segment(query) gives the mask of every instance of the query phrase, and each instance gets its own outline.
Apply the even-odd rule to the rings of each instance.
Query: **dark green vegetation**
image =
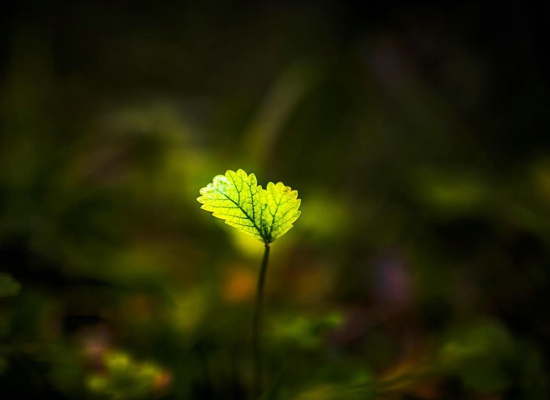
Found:
[[[217,174],[228,169],[254,171],[263,183],[281,181],[300,192],[302,214],[292,229],[274,243],[266,282],[263,348],[264,384],[274,399],[548,399],[550,323],[547,313],[550,253],[550,138],[548,134],[548,90],[544,12],[532,4],[514,2],[490,6],[481,2],[452,6],[394,4],[365,6],[360,2],[267,2],[236,6],[209,2],[5,1],[0,3],[0,399],[244,399],[254,381],[250,345],[255,286],[264,245],[199,211],[196,192]]]

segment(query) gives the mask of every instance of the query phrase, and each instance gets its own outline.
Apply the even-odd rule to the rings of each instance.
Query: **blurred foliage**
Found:
[[[252,360],[250,345],[252,307],[262,245],[202,213],[196,201],[199,189],[220,171],[241,168],[261,174],[263,182],[282,182],[300,191],[302,216],[271,253],[266,289],[264,340],[267,399],[549,399],[550,320],[547,313],[550,253],[550,138],[548,128],[548,71],[545,12],[539,3],[514,1],[493,6],[485,2],[436,3],[331,1],[224,3],[192,0],[187,2],[9,0],[0,2],[0,328],[0,398],[5,399],[156,398],[170,400],[244,399],[250,391]]]
[[[103,399],[151,399],[155,391],[160,385],[165,384],[168,378],[163,378],[163,372],[155,365],[148,363],[139,364],[134,361],[126,354],[119,352],[113,352],[104,355],[105,370],[100,373],[90,375],[87,380],[87,384],[91,391]]]
[[[352,383],[347,383],[346,385],[338,386],[333,386],[324,384],[318,385],[313,388],[300,393],[295,399],[298,400],[341,400],[345,399],[356,400],[368,400],[377,398],[371,387],[356,385]]]
[[[503,328],[497,325],[485,323],[458,333],[443,346],[440,355],[443,368],[450,373],[457,374],[464,382],[467,387],[488,392],[502,391],[509,383],[514,372],[512,368],[515,355],[515,350],[511,339]]]
[[[20,289],[20,284],[16,281],[8,274],[0,273],[0,297],[14,296],[19,293]]]
[[[323,346],[324,342],[324,338],[329,331],[337,326],[341,323],[341,318],[338,313],[334,313],[318,318],[308,318],[303,315],[297,315],[273,316],[271,324],[267,329],[267,335],[271,336],[273,340],[278,342],[285,347],[294,346],[308,350],[313,350]]]

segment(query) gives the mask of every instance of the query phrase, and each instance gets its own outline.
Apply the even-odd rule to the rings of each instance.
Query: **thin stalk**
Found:
[[[255,305],[253,319],[252,340],[253,362],[253,388],[252,392],[254,400],[258,399],[261,394],[262,386],[262,366],[260,342],[262,313],[264,292],[264,285],[268,261],[270,248],[269,244],[265,244],[265,248],[258,279]]]

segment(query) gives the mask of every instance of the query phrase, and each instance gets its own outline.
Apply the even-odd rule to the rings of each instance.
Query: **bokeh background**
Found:
[[[282,181],[300,192],[302,214],[291,231],[272,245],[268,276],[263,340],[267,399],[487,399],[547,399],[550,346],[549,294],[550,190],[550,153],[547,44],[548,6],[531,2],[365,2],[351,0],[229,2],[203,1],[2,0],[0,12],[0,399],[244,399],[250,391],[252,371],[250,333],[255,287],[263,246],[200,210],[197,192],[217,175],[240,168],[256,173],[260,184]]]

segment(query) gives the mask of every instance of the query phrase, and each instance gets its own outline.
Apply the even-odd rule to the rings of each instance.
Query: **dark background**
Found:
[[[250,324],[256,277],[263,247],[200,210],[198,190],[227,169],[255,172],[261,185],[281,181],[299,191],[303,210],[293,229],[273,244],[268,275],[264,337],[266,385],[276,399],[547,399],[550,322],[547,316],[550,230],[550,153],[547,43],[548,7],[534,2],[441,2],[281,1],[242,2],[186,1],[36,1],[1,1],[0,7],[0,398],[244,399],[251,386]]]

